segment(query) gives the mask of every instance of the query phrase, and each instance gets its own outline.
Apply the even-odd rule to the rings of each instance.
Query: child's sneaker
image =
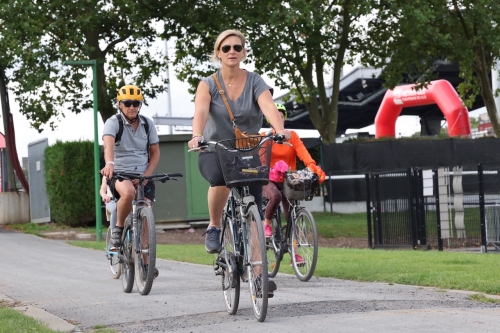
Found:
[[[301,255],[295,254],[295,260],[298,267],[302,267],[306,265],[306,261],[300,256]],[[291,260],[290,265],[291,266],[293,267],[293,260]]]
[[[265,232],[265,237],[272,237],[272,229],[271,225],[266,224],[265,227],[264,234]]]

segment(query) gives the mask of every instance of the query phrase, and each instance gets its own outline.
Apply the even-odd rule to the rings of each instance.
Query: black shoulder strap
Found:
[[[147,132],[147,146],[146,146],[148,157],[148,162],[149,164],[150,152],[150,145],[149,141],[150,138],[149,123],[147,119],[147,118],[142,115],[139,115],[144,123],[146,134]]]
[[[146,117],[142,115],[139,115],[144,123],[145,125],[145,130],[148,136],[148,146],[149,144],[149,133],[150,135],[149,128],[149,123]]]
[[[119,145],[119,140],[120,142],[123,131],[123,120],[121,116],[122,115],[117,114],[116,117],[118,121],[119,125],[119,129],[115,137],[115,146]]]

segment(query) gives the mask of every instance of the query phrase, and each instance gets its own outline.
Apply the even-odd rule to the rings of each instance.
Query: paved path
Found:
[[[60,241],[54,241],[20,233],[6,231],[0,228],[0,294],[27,307],[34,308],[50,317],[55,316],[75,325],[63,330],[85,331],[96,325],[107,325],[121,332],[231,332],[235,331],[260,332],[264,329],[268,332],[441,332],[498,332],[500,324],[500,305],[483,304],[466,300],[470,293],[457,291],[440,291],[435,289],[382,283],[364,283],[324,278],[314,278],[307,283],[300,282],[293,276],[279,274],[275,280],[278,284],[276,295],[270,302],[268,317],[263,324],[254,319],[246,289],[247,285],[243,283],[239,310],[236,316],[230,316],[226,313],[220,289],[220,279],[214,276],[212,267],[158,260],[160,275],[155,281],[150,296],[141,296],[135,290],[129,294],[122,292],[121,280],[113,280],[109,274],[104,252],[74,247]]]

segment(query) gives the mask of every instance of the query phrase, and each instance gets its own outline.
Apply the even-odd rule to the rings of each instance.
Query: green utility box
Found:
[[[198,169],[198,152],[187,153],[188,149],[187,142],[191,139],[191,135],[181,134],[174,134],[172,135],[160,135],[160,161],[154,173],[173,173],[182,172],[185,177],[179,177],[177,181],[167,181],[166,183],[156,182],[156,200],[153,206],[154,215],[156,223],[175,222],[191,222],[209,219],[207,200],[207,192],[210,184],[202,177]]]

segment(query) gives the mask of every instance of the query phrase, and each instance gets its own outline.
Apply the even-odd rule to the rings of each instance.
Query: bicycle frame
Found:
[[[276,217],[279,229],[278,234],[278,242],[280,240],[283,251],[281,254],[280,259],[281,261],[284,254],[289,252],[288,250],[290,245],[292,245],[292,228],[293,222],[296,218],[297,212],[301,207],[299,201],[295,200],[288,200],[290,204],[289,213],[288,217],[286,219],[286,225],[284,226],[282,225],[281,214],[281,208],[279,205],[276,213]]]
[[[245,186],[241,188],[231,188],[225,211],[226,213],[230,211],[231,213],[230,217],[233,224],[233,237],[234,243],[238,245],[237,252],[236,253],[238,265],[239,275],[243,277],[243,266],[247,266],[250,265],[250,258],[248,258],[248,254],[247,243],[242,241],[242,240],[247,238],[246,229],[247,218],[246,218],[248,210],[247,208],[249,204],[254,203],[254,197],[249,192],[249,188]],[[235,214],[237,206],[239,208],[240,218]],[[224,224],[222,227],[222,233],[223,235],[226,227],[228,227]],[[239,230],[241,230],[241,240],[240,235]],[[223,242],[221,238],[221,247]]]
[[[142,295],[148,295],[152,286],[153,280],[158,274],[155,266],[156,256],[155,226],[154,217],[151,207],[151,201],[145,198],[144,183],[146,180],[151,181],[155,179],[159,180],[163,183],[169,180],[177,180],[171,177],[182,177],[183,173],[167,174],[159,174],[147,176],[130,173],[114,173],[113,178],[117,181],[121,181],[125,180],[134,183],[137,179],[137,184],[135,187],[135,195],[132,201],[132,209],[125,219],[124,224],[124,232],[122,236],[122,243],[117,251],[110,251],[107,236],[106,245],[107,256],[110,263],[111,274],[115,279],[119,277],[121,272],[124,271],[123,285],[124,291],[130,293],[133,287],[134,274],[138,292]],[[113,267],[113,256],[116,256],[121,267],[120,271],[115,271]],[[108,230],[108,235],[111,235],[110,230]],[[114,223],[109,227],[112,228]],[[139,275],[135,274],[136,270]],[[111,217],[116,219],[116,216]]]

